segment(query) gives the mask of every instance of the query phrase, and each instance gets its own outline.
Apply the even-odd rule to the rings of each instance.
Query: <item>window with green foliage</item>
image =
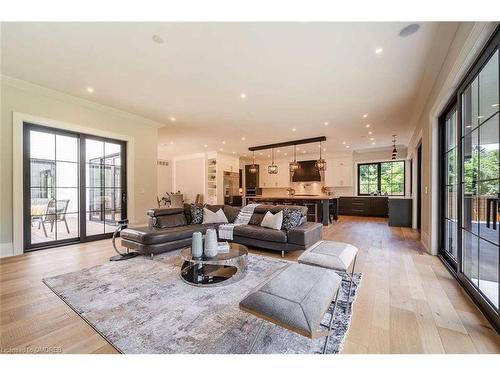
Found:
[[[405,195],[405,161],[390,161],[386,162],[363,164],[358,164],[358,195],[365,195],[376,194],[379,192],[384,195]]]

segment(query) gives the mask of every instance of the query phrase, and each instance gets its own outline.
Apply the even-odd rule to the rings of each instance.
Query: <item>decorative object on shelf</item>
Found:
[[[395,160],[397,156],[396,139],[397,136],[396,135],[392,135],[393,139],[392,141],[393,145],[392,158],[392,160]]]
[[[296,160],[296,145],[294,145],[294,161],[290,163],[290,172],[295,172],[298,168],[299,170],[300,165],[299,164]]]
[[[322,157],[322,144],[320,140],[319,144],[320,152],[319,158],[316,163],[316,165],[319,171],[325,171],[326,169],[326,162]]]
[[[257,173],[257,169],[258,170],[256,163],[255,165],[255,151],[253,151],[253,160],[252,164],[249,169],[249,172],[253,174]]]
[[[130,259],[135,257],[139,255],[139,253],[137,252],[133,252],[129,251],[129,248],[126,248],[126,252],[125,253],[121,253],[118,249],[116,245],[116,238],[117,236],[122,230],[127,228],[128,223],[128,219],[123,219],[125,220],[120,220],[116,223],[118,223],[118,227],[116,229],[113,234],[112,240],[112,244],[115,251],[116,251],[117,255],[111,257],[109,261],[117,261]]]
[[[271,174],[277,174],[278,172],[278,167],[274,162],[274,148],[272,148],[272,161],[271,165],[268,166],[268,173]]]
[[[205,237],[204,255],[209,258],[214,257],[218,254],[218,244],[217,233],[215,229],[207,229]]]
[[[194,258],[198,258],[202,257],[203,253],[203,242],[202,233],[200,232],[194,232],[192,236],[192,242],[191,249],[192,255]]]

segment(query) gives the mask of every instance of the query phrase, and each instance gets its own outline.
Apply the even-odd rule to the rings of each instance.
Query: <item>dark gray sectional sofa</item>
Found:
[[[147,255],[151,255],[170,251],[190,246],[192,234],[196,232],[205,233],[208,228],[218,229],[219,224],[191,224],[191,214],[190,205],[185,205],[184,208],[176,208],[154,209],[148,211],[149,225],[144,227],[128,228],[121,231],[121,241],[123,246]],[[322,239],[323,228],[321,223],[304,222],[295,228],[287,230],[277,230],[261,227],[260,224],[266,212],[270,211],[274,214],[286,208],[301,211],[305,219],[308,208],[301,206],[279,206],[261,205],[256,207],[248,225],[235,226],[233,233],[233,242],[253,247],[283,252],[305,249]],[[234,222],[240,209],[225,205],[207,205],[206,207],[215,212],[222,208],[229,222]]]

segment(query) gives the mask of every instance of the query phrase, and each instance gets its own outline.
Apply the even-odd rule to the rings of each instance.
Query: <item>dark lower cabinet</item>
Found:
[[[339,197],[339,214],[344,215],[357,215],[361,216],[384,217],[388,217],[388,197],[373,197]]]

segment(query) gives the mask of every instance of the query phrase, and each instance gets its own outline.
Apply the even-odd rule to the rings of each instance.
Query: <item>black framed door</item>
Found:
[[[499,117],[500,67],[499,60],[500,30],[497,31],[459,87],[453,100],[440,118],[440,208],[441,223],[439,236],[440,254],[451,270],[497,329],[500,327],[499,311],[500,237],[500,164],[499,160],[500,142]]]
[[[114,230],[118,220],[126,217],[126,142],[87,135],[33,124],[25,123],[23,133],[23,155],[24,235],[24,248],[28,251],[74,243],[109,238]]]

